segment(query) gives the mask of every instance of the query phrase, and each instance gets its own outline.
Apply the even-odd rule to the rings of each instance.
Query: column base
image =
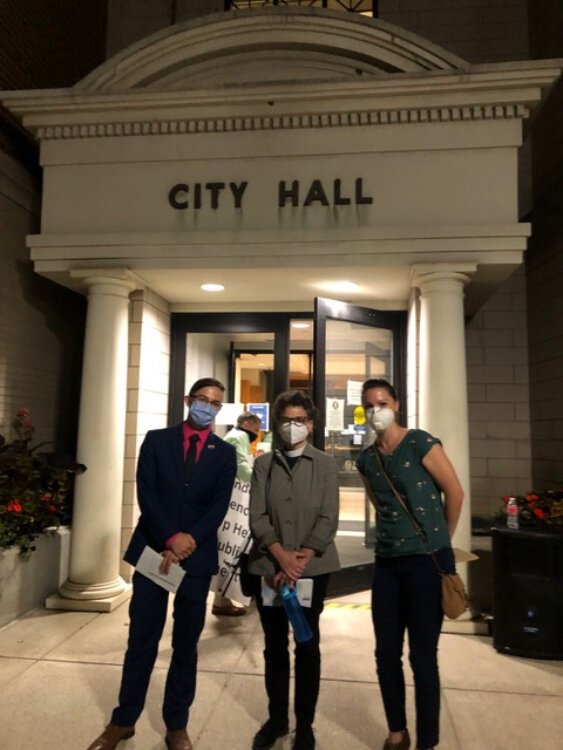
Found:
[[[74,611],[97,612],[101,612],[106,613],[114,610],[129,599],[131,595],[131,585],[125,584],[127,589],[116,595],[104,598],[94,599],[76,599],[68,598],[57,593],[47,598],[45,605],[46,609]]]
[[[67,579],[59,588],[58,592],[47,599],[45,605],[47,609],[53,609],[77,611],[110,612],[129,599],[131,592],[131,586],[118,576],[114,580],[91,584],[77,583]]]

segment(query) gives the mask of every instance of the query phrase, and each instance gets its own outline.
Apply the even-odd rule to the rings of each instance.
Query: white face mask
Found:
[[[366,418],[372,428],[377,432],[382,432],[389,428],[395,421],[395,412],[388,407],[386,407],[379,409],[366,409]]]
[[[309,432],[307,425],[292,423],[279,425],[279,433],[285,445],[293,446],[298,444],[307,439]]]

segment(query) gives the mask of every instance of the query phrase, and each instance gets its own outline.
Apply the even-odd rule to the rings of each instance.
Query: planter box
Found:
[[[70,541],[70,530],[65,527],[47,533],[36,540],[36,550],[28,560],[23,560],[20,556],[17,548],[0,551],[0,628],[29,611],[43,605],[46,598],[57,590],[59,586],[67,577],[68,572]]]

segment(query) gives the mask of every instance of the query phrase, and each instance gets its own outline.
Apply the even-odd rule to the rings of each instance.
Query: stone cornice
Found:
[[[523,105],[504,104],[458,107],[441,107],[342,112],[328,112],[285,115],[195,118],[191,119],[139,120],[42,126],[37,128],[37,137],[41,140],[153,135],[167,135],[201,133],[217,133],[271,130],[316,129],[322,128],[445,122],[526,118],[529,114],[529,108]]]
[[[563,61],[548,61],[477,66],[463,74],[437,72],[423,74],[401,74],[368,80],[225,88],[221,89],[164,92],[134,91],[119,93],[81,93],[73,89],[8,92],[0,92],[0,98],[8,109],[22,119],[25,127],[42,138],[88,138],[129,135],[226,132],[251,130],[340,127],[465,120],[523,118],[559,76]]]

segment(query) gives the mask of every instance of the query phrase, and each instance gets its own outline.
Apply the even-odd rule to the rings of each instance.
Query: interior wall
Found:
[[[217,378],[228,390],[230,351],[230,339],[227,334],[191,333],[187,335],[186,360],[186,391],[188,391],[195,381],[201,378],[208,377]],[[222,426],[216,426],[217,435],[223,437],[227,430]]]

